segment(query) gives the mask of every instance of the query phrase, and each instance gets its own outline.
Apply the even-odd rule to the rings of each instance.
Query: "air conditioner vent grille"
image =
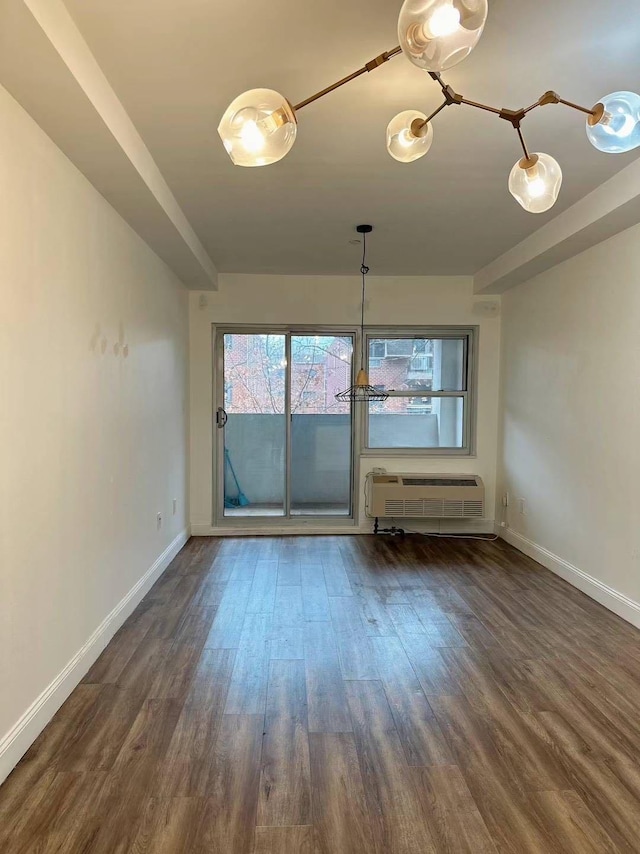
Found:
[[[424,513],[424,504],[423,500],[414,500],[410,499],[404,501],[404,507],[403,511],[404,515],[413,515],[422,516]]]
[[[384,503],[384,517],[429,518],[482,518],[484,514],[484,502],[480,500],[468,500],[428,498],[426,499],[386,499]]]
[[[476,517],[481,518],[484,514],[484,502],[480,500],[469,500],[464,502],[464,507],[465,511],[464,515],[468,517]]]
[[[485,493],[483,481],[479,476],[450,474],[438,475],[428,474],[386,474],[382,477],[372,477],[367,512],[371,517],[402,518],[447,519],[484,518],[484,505]]]
[[[423,511],[422,515],[426,517],[442,517],[444,514],[444,503],[442,499],[424,499],[423,504]]]
[[[448,499],[443,502],[443,516],[448,517],[463,517],[464,513],[464,502],[461,500],[456,500]]]
[[[405,515],[404,511],[404,507],[405,503],[403,500],[386,500],[385,505],[385,515],[390,516],[401,516]]]

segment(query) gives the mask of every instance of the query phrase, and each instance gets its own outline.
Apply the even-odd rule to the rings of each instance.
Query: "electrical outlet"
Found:
[[[162,526],[162,521],[163,521],[161,513],[157,513],[157,527],[159,530]]]
[[[527,515],[527,510],[526,501],[523,497],[518,500],[518,505],[519,513],[522,515]]]
[[[175,516],[177,512],[177,500],[178,499],[174,498],[172,503],[173,515]]]

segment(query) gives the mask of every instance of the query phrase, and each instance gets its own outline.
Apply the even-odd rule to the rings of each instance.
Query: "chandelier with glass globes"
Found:
[[[387,126],[386,143],[389,154],[401,163],[410,163],[426,155],[434,142],[433,120],[442,110],[452,105],[464,105],[490,112],[510,123],[517,134],[523,155],[513,166],[508,183],[510,192],[525,210],[532,213],[542,213],[550,209],[557,200],[562,182],[562,171],[557,161],[548,154],[529,151],[521,129],[522,120],[535,108],[552,104],[562,104],[585,114],[587,137],[594,147],[605,153],[623,153],[640,146],[640,96],[630,92],[616,92],[606,96],[590,109],[560,98],[554,91],[548,91],[529,107],[516,110],[495,107],[470,100],[454,91],[442,78],[442,73],[464,60],[478,43],[486,24],[489,0],[405,0],[399,15],[398,29],[400,45],[378,56],[351,74],[294,106],[284,96],[271,89],[253,89],[242,94],[231,103],[220,121],[218,132],[233,163],[240,166],[263,166],[279,161],[288,153],[296,139],[299,112],[306,106],[363,74],[371,72],[402,52],[414,65],[427,72],[441,88],[444,101],[428,116],[418,110],[406,110],[395,116]]]

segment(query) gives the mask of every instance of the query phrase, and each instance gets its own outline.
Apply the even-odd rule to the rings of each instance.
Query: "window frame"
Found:
[[[361,444],[361,455],[367,457],[474,457],[476,452],[477,395],[477,375],[479,332],[479,326],[453,326],[415,327],[388,326],[365,328],[364,350],[366,362],[366,368],[370,373],[370,341],[382,338],[415,338],[436,339],[451,338],[464,340],[464,354],[466,389],[457,391],[429,391],[428,394],[416,395],[416,390],[396,391],[386,390],[389,397],[412,397],[421,396],[433,398],[463,398],[463,408],[464,414],[462,447],[429,448],[425,447],[403,447],[397,448],[373,447],[369,446],[369,428],[370,412],[369,405],[363,405]]]

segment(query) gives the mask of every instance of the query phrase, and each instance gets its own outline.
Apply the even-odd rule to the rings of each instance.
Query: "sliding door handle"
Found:
[[[219,429],[223,429],[226,424],[228,419],[227,413],[223,407],[219,407],[216,412],[216,424]]]

